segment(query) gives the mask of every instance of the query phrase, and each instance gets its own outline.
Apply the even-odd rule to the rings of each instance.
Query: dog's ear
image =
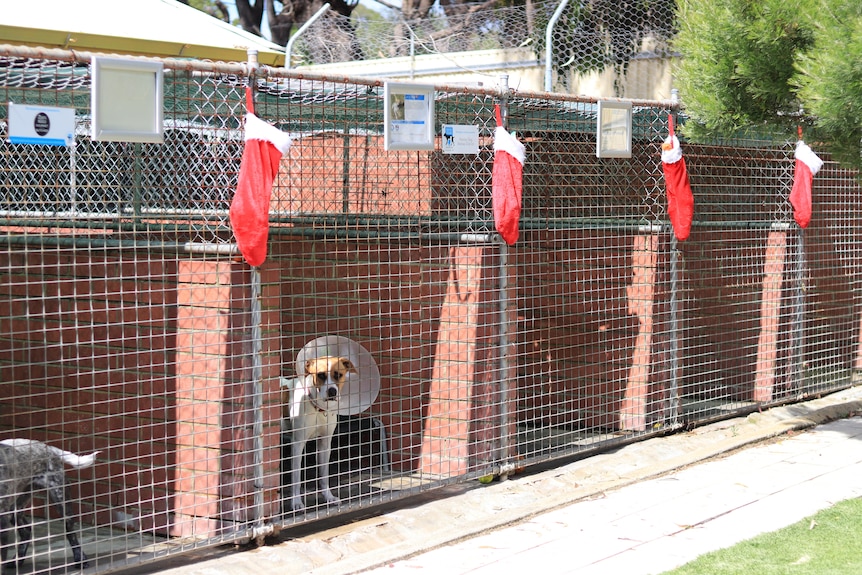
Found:
[[[305,365],[305,374],[308,375],[312,373],[312,369],[317,360],[315,357],[314,359],[310,359],[306,360]]]
[[[357,369],[351,361],[347,357],[338,358],[347,372],[358,373]]]

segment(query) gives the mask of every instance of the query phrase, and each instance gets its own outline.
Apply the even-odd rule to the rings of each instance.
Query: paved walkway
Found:
[[[650,439],[548,470],[452,493],[442,490],[411,505],[356,522],[319,530],[310,535],[287,540],[291,531],[284,532],[285,542],[248,551],[179,558],[180,565],[153,564],[138,570],[166,575],[344,575],[356,573],[443,573],[447,575],[522,572],[542,566],[543,573],[613,574],[640,575],[661,573],[707,552],[787,525],[843,499],[862,495],[862,416],[862,387],[856,387],[821,398],[713,424],[688,432]]]
[[[533,518],[525,522],[366,572],[391,575],[406,573],[493,575],[500,573],[527,573],[541,565],[546,573],[654,575],[683,564],[708,551],[726,547],[760,533],[784,527],[844,499],[862,496],[862,416],[826,424],[802,433],[748,449],[658,478],[619,489]]]

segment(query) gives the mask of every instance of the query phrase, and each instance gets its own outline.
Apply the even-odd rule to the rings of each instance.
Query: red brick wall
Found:
[[[655,237],[591,230],[538,232],[525,235],[525,243],[532,248],[516,254],[519,269],[518,302],[522,319],[519,344],[519,384],[521,392],[520,422],[534,426],[593,427],[609,429],[619,429],[623,401],[626,426],[643,427],[649,392],[654,309],[657,304],[654,292],[658,253]]]
[[[96,251],[28,248],[24,251],[0,251],[0,382],[0,436],[38,439],[77,453],[101,452],[96,467],[75,473],[71,497],[81,501],[82,520],[104,526],[119,521],[139,529],[183,535],[213,533],[220,521],[245,521],[251,508],[251,427],[250,380],[247,265],[226,261],[201,261],[186,257],[145,257],[141,253],[120,255]],[[277,377],[280,369],[279,310],[280,301],[279,274],[263,270],[263,371],[267,515],[277,512],[280,402]]]
[[[392,465],[401,470],[421,469],[433,474],[456,475],[471,469],[477,460],[489,460],[500,432],[494,412],[499,399],[492,390],[499,376],[496,326],[499,322],[497,247],[435,246],[406,241],[383,244],[375,241],[289,237],[278,242],[282,266],[282,327],[285,370],[292,371],[296,353],[310,340],[328,333],[352,338],[368,349],[381,371],[381,392],[370,412],[386,424]]]
[[[681,384],[687,394],[707,399],[720,397],[743,401],[752,401],[756,376],[757,348],[761,331],[761,310],[766,303],[779,307],[769,316],[767,327],[774,330],[777,321],[781,332],[789,319],[786,289],[777,290],[775,285],[770,286],[768,296],[775,299],[764,302],[764,271],[768,263],[771,274],[776,274],[777,266],[786,269],[782,260],[767,262],[768,231],[748,230],[713,230],[695,231],[687,242],[679,246],[684,258],[687,293],[682,294],[687,319],[686,336],[683,349],[685,360]],[[776,258],[786,257],[786,252],[769,252]],[[776,278],[770,274],[769,281],[774,282]]]
[[[0,436],[42,440],[79,454],[102,450],[96,467],[75,473],[82,481],[72,481],[74,498],[81,498],[85,521],[104,524],[113,522],[112,510],[139,516],[143,529],[166,525],[174,490],[173,466],[176,462],[172,439],[177,433],[176,408],[172,398],[176,390],[175,362],[177,309],[176,261],[117,257],[80,251],[30,248],[0,251],[0,381],[4,382],[0,396]]]
[[[335,133],[304,136],[295,141],[282,165],[272,198],[272,209],[286,211],[292,214],[326,214],[417,215],[430,213],[430,166],[428,154],[423,152],[388,152],[384,150],[382,136],[351,136]]]
[[[280,240],[275,249],[280,255],[282,304],[281,308],[282,358],[285,374],[292,377],[296,353],[309,341],[323,335],[344,335],[363,345],[373,356],[381,372],[381,388],[377,406],[386,405],[386,410],[372,409],[387,424],[393,466],[411,468],[418,459],[430,367],[429,361],[435,342],[435,334],[431,331],[439,287],[433,278],[438,272],[433,261],[434,251],[407,243],[390,245],[386,250],[379,243],[357,240],[290,237]]]

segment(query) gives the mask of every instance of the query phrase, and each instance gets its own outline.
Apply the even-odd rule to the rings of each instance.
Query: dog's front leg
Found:
[[[292,511],[302,511],[305,507],[302,498],[302,462],[306,439],[304,434],[298,433],[294,429],[291,439],[291,448],[290,467],[291,471],[290,500],[290,507]]]
[[[330,473],[330,462],[332,434],[330,433],[317,439],[318,473],[319,485],[322,495],[327,504],[336,504],[340,503],[340,499],[334,495],[331,491],[329,483]]]

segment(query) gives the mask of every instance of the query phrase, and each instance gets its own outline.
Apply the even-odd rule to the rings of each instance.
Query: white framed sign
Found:
[[[11,144],[29,144],[70,147],[74,144],[75,132],[75,109],[32,105],[8,102],[8,139]]]
[[[597,113],[596,156],[600,158],[630,158],[632,154],[632,107],[631,102],[617,101],[609,101],[599,100]]]
[[[93,140],[104,141],[147,142],[163,143],[163,65],[159,62],[98,56],[92,59],[91,66],[92,75],[91,102],[92,117],[91,136]]]
[[[435,133],[434,128],[434,108],[435,92],[433,86],[404,83],[385,82],[384,87],[384,150],[433,150]]]

